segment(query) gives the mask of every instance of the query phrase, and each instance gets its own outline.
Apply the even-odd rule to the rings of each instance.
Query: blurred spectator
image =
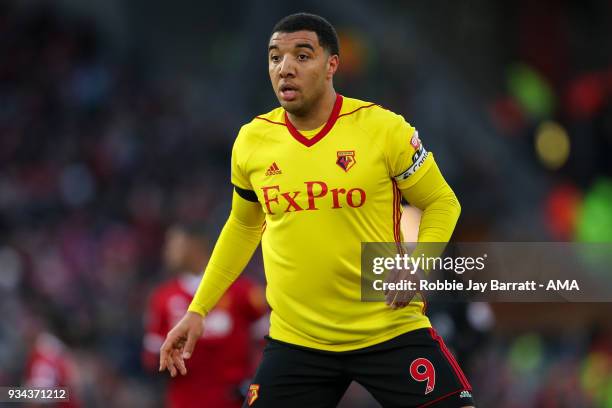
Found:
[[[65,344],[48,330],[43,327],[44,323],[38,321],[32,325],[26,339],[31,342],[29,354],[26,361],[23,387],[31,387],[52,388],[63,387],[68,390],[69,401],[56,403],[31,404],[31,407],[40,406],[55,406],[59,408],[77,408],[82,406],[80,402],[78,381],[79,375],[71,352]]]
[[[169,380],[166,406],[174,408],[200,407],[204,402],[207,407],[229,408],[242,406],[243,398],[239,390],[252,374],[254,368],[252,355],[255,350],[252,346],[251,326],[267,312],[263,289],[241,276],[230,288],[211,312],[206,316],[204,333],[198,342],[194,354],[186,363],[188,372],[186,376],[179,375]],[[146,367],[155,372],[159,365],[159,349],[168,332],[186,312],[201,279],[201,272],[208,260],[211,244],[207,232],[200,225],[175,225],[168,231],[164,254],[165,266],[177,276],[157,287],[152,294],[148,310],[144,343],[143,361]]]

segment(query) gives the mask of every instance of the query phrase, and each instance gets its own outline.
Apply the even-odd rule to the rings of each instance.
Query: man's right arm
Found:
[[[232,207],[229,217],[218,239],[197,291],[188,310],[205,316],[215,305],[228,288],[236,279],[247,265],[261,239],[262,229],[265,216],[259,203],[245,198],[243,192],[239,193],[235,190],[233,194]]]

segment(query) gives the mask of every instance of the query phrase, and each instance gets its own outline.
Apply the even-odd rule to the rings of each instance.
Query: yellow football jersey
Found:
[[[320,129],[302,133],[293,126],[282,107],[257,117],[241,128],[232,151],[232,183],[242,189],[254,191],[266,215],[262,244],[267,287],[266,296],[272,310],[270,336],[275,339],[293,344],[330,351],[346,351],[365,347],[385,341],[405,332],[431,326],[420,302],[414,302],[404,309],[393,310],[382,302],[361,302],[361,242],[401,242],[400,222],[401,212],[399,188],[412,186],[432,163],[433,157],[423,147],[416,131],[400,116],[375,104],[338,95],[329,120]]]

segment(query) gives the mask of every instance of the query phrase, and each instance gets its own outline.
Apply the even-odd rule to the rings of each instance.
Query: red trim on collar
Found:
[[[335,123],[338,118],[342,105],[343,97],[339,94],[337,94],[336,99],[331,114],[323,128],[313,137],[309,139],[302,135],[294,126],[290,121],[288,117],[287,112],[285,112],[285,123],[290,133],[297,141],[301,143],[307,147],[311,147],[319,141],[325,136],[326,136],[333,127]]]

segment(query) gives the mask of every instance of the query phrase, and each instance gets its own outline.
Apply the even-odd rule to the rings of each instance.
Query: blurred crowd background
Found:
[[[166,231],[172,223],[206,221],[218,232],[225,220],[231,196],[229,163],[232,141],[243,122],[278,105],[267,78],[266,46],[272,25],[286,14],[305,10],[326,16],[336,27],[341,39],[341,66],[334,85],[344,95],[377,102],[402,115],[414,125],[460,199],[463,211],[454,239],[458,241],[612,241],[612,2],[605,0],[565,1],[378,1],[214,2],[190,0],[181,2],[98,0],[1,0],[0,9],[0,385],[25,385],[29,363],[34,352],[65,357],[71,383],[84,407],[160,407],[163,378],[146,373],[141,364],[144,306],[153,287],[169,277],[160,257]],[[438,305],[431,310],[431,319],[457,355],[475,389],[476,400],[481,407],[612,407],[612,342],[609,304],[455,305]],[[359,388],[353,388],[344,401],[346,407],[377,407]],[[246,273],[261,280],[261,264],[255,261]]]

